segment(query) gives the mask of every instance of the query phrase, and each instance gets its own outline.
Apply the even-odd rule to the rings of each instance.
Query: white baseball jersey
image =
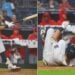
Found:
[[[53,34],[54,32],[54,29],[51,29],[52,28],[48,29],[48,31],[47,31],[46,39],[45,40],[44,50],[43,50],[43,60],[45,60],[49,64],[51,65],[57,65],[57,63],[61,62],[60,63],[63,63],[64,60],[65,60],[65,52],[67,45],[66,41],[64,41],[62,38],[59,42],[55,41],[52,37]],[[58,62],[56,63],[56,62]]]

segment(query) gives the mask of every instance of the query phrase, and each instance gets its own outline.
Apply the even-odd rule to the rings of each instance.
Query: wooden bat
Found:
[[[38,17],[38,14],[33,14],[33,15],[23,18],[24,21],[30,20],[34,18]]]

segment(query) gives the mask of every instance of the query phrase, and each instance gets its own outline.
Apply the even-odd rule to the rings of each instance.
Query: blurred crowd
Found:
[[[46,26],[46,25],[55,26],[61,26],[64,21],[68,21],[67,14],[67,12],[63,9],[64,10],[60,10],[58,14],[58,20],[57,21],[53,19],[52,18],[49,12],[46,12],[42,14],[42,17],[39,25]]]
[[[72,6],[72,4],[70,3],[71,1],[68,0],[49,0],[46,2],[46,0],[40,0],[38,1],[38,9],[40,8],[42,8],[42,7],[47,9],[46,10],[40,9],[40,11],[38,10],[39,13],[39,15],[41,14],[42,15],[42,18],[39,16],[39,20],[40,20],[40,22],[38,21],[39,25],[45,26],[45,25],[53,25],[54,26],[55,25],[55,26],[58,25],[58,26],[61,26],[64,21],[69,21],[70,22],[70,20],[69,19],[71,18],[72,19],[72,22],[74,18],[72,18],[72,16],[70,16],[70,18],[68,17],[68,14],[71,14],[72,15],[73,14],[73,17],[75,16],[75,14],[74,14],[74,10],[73,11],[68,11],[69,9],[73,9],[74,7]],[[45,2],[49,7],[48,9],[46,7],[48,6],[43,7],[43,5],[45,5]],[[56,15],[53,20],[53,18],[52,15]],[[40,11],[42,11],[40,12]],[[73,2],[73,1],[72,1]],[[41,6],[40,6],[41,5]],[[53,10],[52,10],[53,9]],[[41,19],[41,20],[40,19]]]
[[[70,9],[74,8],[74,3],[75,1],[65,0],[46,0],[48,1],[44,0],[38,0],[38,8],[45,8],[52,9],[59,8],[60,9],[61,8]]]
[[[40,8],[45,8],[46,10],[40,9],[40,11],[38,10],[39,13],[39,15],[41,14],[42,15],[42,18],[39,16],[39,20],[40,20],[40,22],[38,21],[39,25],[45,26],[45,25],[53,25],[54,26],[55,25],[55,26],[58,25],[58,26],[61,26],[64,21],[71,21],[69,20],[68,14],[71,14],[72,15],[73,14],[73,17],[75,16],[74,14],[74,10],[73,11],[68,11],[69,9],[73,9],[74,8],[71,2],[74,2],[69,0],[48,0],[47,2],[46,0],[40,0],[38,1],[38,9]],[[48,5],[49,8],[47,9],[47,6],[43,7],[46,4]],[[53,20],[53,18],[52,15],[56,15]],[[72,18],[72,16],[69,17],[73,20],[74,18]],[[42,11],[40,12],[40,11]],[[53,9],[53,10],[52,10]],[[41,20],[40,19],[41,19]]]

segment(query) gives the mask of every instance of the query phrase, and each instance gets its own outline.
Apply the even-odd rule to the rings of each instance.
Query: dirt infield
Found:
[[[71,67],[61,66],[48,66],[44,65],[42,61],[39,61],[38,64],[38,69],[41,70],[61,70],[66,69],[64,70],[69,69],[75,69],[75,66]]]
[[[17,72],[11,72],[6,69],[2,69],[1,67],[0,71],[0,75],[37,75],[37,70],[35,69],[23,69]]]

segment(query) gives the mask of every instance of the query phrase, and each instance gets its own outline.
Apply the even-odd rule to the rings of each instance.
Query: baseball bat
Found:
[[[30,20],[34,18],[38,17],[38,14],[33,14],[33,15],[23,18],[24,21]]]

